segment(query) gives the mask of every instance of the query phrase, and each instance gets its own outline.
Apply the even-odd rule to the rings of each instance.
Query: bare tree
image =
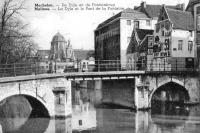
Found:
[[[29,33],[27,29],[28,25],[29,24],[24,24],[21,18],[22,16],[22,10],[25,10],[24,5],[24,1],[8,0],[4,0],[2,5],[0,8],[0,56],[0,63],[9,63],[18,62],[26,60],[28,56],[32,56],[37,47],[33,40],[31,39],[33,35]]]

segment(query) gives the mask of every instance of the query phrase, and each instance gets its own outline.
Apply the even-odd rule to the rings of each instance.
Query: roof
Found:
[[[52,42],[66,42],[66,41],[63,35],[62,35],[58,32],[57,34],[53,36]]]
[[[128,18],[132,19],[137,18],[135,19],[144,18],[148,18],[148,16],[147,15],[143,13],[130,8],[128,8],[111,17],[105,21],[98,25],[97,29],[102,27],[109,23],[110,22],[116,19],[121,17],[124,18]]]
[[[161,7],[162,9],[162,5],[149,5],[147,4],[145,9],[143,9],[140,5],[139,7],[135,7],[135,10],[146,13],[150,18],[158,17],[158,16],[160,12]],[[177,6],[173,6],[167,5],[165,7],[173,9],[177,9]]]
[[[74,55],[77,60],[80,60],[87,59],[92,56],[93,58],[94,56],[94,50],[86,50],[78,49],[74,49]]]
[[[192,13],[187,11],[183,11],[177,10],[166,8],[167,13],[169,18],[173,25],[173,28],[177,29],[190,30],[194,30],[194,19]]]
[[[187,6],[186,10],[189,11],[193,11],[193,8],[192,8],[195,4],[200,3],[200,0],[190,0]]]
[[[143,41],[141,43],[138,49],[139,51],[139,53],[146,52],[147,52],[148,48],[148,38],[146,36]],[[153,37],[153,33],[151,36]]]
[[[132,35],[131,40],[127,48],[127,54],[133,53],[137,51],[138,51],[139,45],[141,44],[139,44],[145,37],[147,35],[153,35],[154,30],[153,32],[153,30],[139,29],[134,29]],[[139,39],[140,42],[138,42],[138,40],[135,38],[140,38]],[[137,34],[137,37],[136,36]]]
[[[138,37],[140,40],[141,42],[145,37],[147,35],[152,35],[154,31],[154,30],[140,29],[136,29],[136,30]]]

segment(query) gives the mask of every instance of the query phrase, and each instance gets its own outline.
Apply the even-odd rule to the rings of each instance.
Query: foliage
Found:
[[[0,8],[0,63],[2,64],[6,64],[18,62],[25,62],[32,57],[33,57],[38,48],[37,46],[32,39],[33,35],[27,30],[28,26],[29,25],[24,23],[22,17],[23,19],[22,13],[24,9],[25,11],[24,5],[24,1],[14,0],[3,0],[2,5]]]

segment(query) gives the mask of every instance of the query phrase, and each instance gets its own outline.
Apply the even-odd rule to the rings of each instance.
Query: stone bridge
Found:
[[[36,109],[42,106],[45,107],[46,111],[47,111],[49,116],[54,117],[67,116],[71,114],[71,81],[68,81],[64,78],[57,78],[55,79],[38,79],[26,81],[21,81],[6,83],[1,83],[0,86],[0,101],[4,101],[9,98],[13,96],[17,96],[18,95],[26,97],[31,97],[35,105]]]
[[[111,81],[115,79],[120,80],[131,80],[133,87],[129,90],[119,88],[116,93],[120,94],[122,89],[125,94],[123,97],[130,96],[127,98],[118,98],[114,104],[123,104],[126,106],[129,101],[131,107],[136,107],[137,110],[141,109],[150,108],[152,99],[156,91],[163,87],[163,86],[168,85],[168,88],[174,86],[169,86],[173,83],[177,87],[182,89],[188,96],[187,103],[198,103],[200,100],[200,82],[198,74],[177,74],[161,73],[157,74],[153,73],[137,72],[112,72],[98,73],[87,72],[89,73],[73,74],[52,74],[34,75],[24,76],[5,78],[0,78],[0,103],[2,104],[9,98],[15,96],[22,96],[26,97],[30,100],[33,100],[32,103],[36,109],[42,106],[45,107],[46,111],[50,117],[65,117],[71,114],[71,81],[74,80],[96,80],[98,85],[100,82],[98,81]],[[104,89],[100,88],[99,88],[103,94]],[[175,90],[178,88],[171,88],[171,90]],[[102,96],[102,100],[106,97]],[[110,93],[111,96],[115,94]],[[132,91],[134,93],[129,93]],[[126,84],[126,82],[123,83]]]
[[[172,93],[177,90],[177,89],[181,90],[178,92],[183,92],[182,94],[186,96],[184,97],[189,97],[183,100],[187,100],[184,102],[190,104],[195,104],[200,102],[200,79],[198,74],[192,73],[178,73],[174,74],[172,72],[171,74],[167,73],[163,73],[157,74],[152,74],[142,75],[140,76],[135,78],[135,105],[137,109],[141,109],[150,108],[151,106],[152,97],[154,96],[155,92],[161,89],[163,89],[164,95],[163,97],[166,98],[166,92],[168,92],[171,90],[173,91],[170,93]],[[171,94],[171,96],[168,96],[168,98],[177,97],[176,95],[172,96],[174,94]]]

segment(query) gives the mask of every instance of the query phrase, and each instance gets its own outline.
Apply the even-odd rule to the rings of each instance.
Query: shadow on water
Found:
[[[47,128],[49,124],[50,120],[48,112],[42,104],[34,98],[29,96],[19,95],[17,96],[13,96],[6,99],[1,102],[0,111],[0,121],[1,129],[3,133],[44,133],[44,132]]]
[[[153,102],[152,100],[151,107],[151,114],[154,115],[158,114],[161,115],[165,115],[180,116],[188,116],[190,111],[189,112],[189,107],[185,105],[178,102],[161,101],[158,101],[154,100]]]

